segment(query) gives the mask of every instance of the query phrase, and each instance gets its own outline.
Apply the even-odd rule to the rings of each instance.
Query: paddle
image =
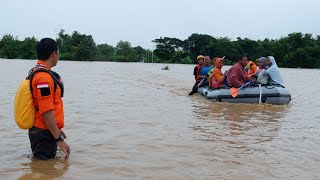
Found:
[[[234,87],[230,88],[230,93],[233,98],[237,97],[238,93],[239,90],[250,84],[250,82],[245,83],[243,86],[239,87],[241,88],[236,88]]]
[[[195,92],[197,92],[197,91],[200,85],[202,84],[203,81],[205,80],[203,79],[197,85],[195,84],[195,86],[193,87],[192,91],[188,95],[193,95]],[[196,83],[197,83],[197,82]]]

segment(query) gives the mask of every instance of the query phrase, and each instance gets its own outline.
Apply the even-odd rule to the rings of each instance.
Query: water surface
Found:
[[[15,125],[13,114],[14,95],[21,80],[25,77],[36,61],[1,59],[0,64],[0,135],[1,139],[0,150],[0,177],[4,179],[30,179],[34,178],[49,179],[178,179],[319,179],[320,160],[319,156],[320,146],[320,114],[319,109],[320,103],[318,79],[320,70],[288,69],[280,69],[287,86],[293,97],[289,105],[280,106],[219,103],[213,103],[198,95],[188,96],[193,84],[193,65],[169,65],[170,70],[160,70],[165,64],[122,63],[100,62],[73,62],[59,61],[59,66],[52,68],[62,76],[65,86],[64,104],[65,108],[65,126],[64,130],[67,134],[67,141],[71,148],[70,160],[63,160],[59,150],[57,159],[48,161],[38,161],[30,158],[31,151],[27,131],[21,130]]]

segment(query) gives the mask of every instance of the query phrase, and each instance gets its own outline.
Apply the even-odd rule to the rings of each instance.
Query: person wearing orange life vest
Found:
[[[58,147],[63,151],[66,159],[70,156],[70,146],[63,140],[67,137],[62,129],[64,126],[64,112],[62,99],[63,93],[63,84],[60,88],[60,85],[55,87],[55,81],[49,73],[45,72],[38,72],[33,77],[31,83],[34,104],[36,109],[36,116],[33,127],[28,131],[32,151],[34,158],[41,160],[46,160],[54,158]],[[60,53],[57,42],[50,38],[43,38],[37,45],[37,51],[38,59],[37,65],[33,69],[33,71],[39,68],[42,68],[48,70],[57,76],[61,85],[62,79],[50,70],[58,63],[60,57]]]
[[[214,60],[215,65],[211,74],[209,78],[209,87],[214,88],[212,89],[217,89],[223,87],[223,82],[225,78],[225,74],[223,74],[221,70],[224,64],[224,62],[222,58],[215,58],[215,62]]]
[[[251,77],[255,72],[257,69],[257,67],[255,63],[251,61],[248,61],[247,65],[245,67],[246,75],[248,78],[252,78]]]
[[[198,64],[199,65],[195,66],[193,74],[195,78],[195,82],[196,81],[194,85],[193,86],[191,94],[190,92],[189,95],[192,95],[195,91],[196,93],[197,87],[201,81],[202,79],[198,76],[200,76],[200,71],[204,63],[204,57],[203,55],[199,55],[197,56]]]
[[[195,66],[193,75],[195,76],[195,80],[198,81],[199,81],[199,77],[198,77],[200,73],[200,70],[203,65],[204,61],[204,56],[202,55],[198,55],[200,56],[197,56],[198,65],[196,66]]]

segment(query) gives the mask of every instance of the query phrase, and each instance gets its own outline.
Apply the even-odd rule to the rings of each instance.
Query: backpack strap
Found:
[[[34,77],[37,74],[35,73],[41,72],[45,72],[51,75],[52,78],[54,82],[54,92],[56,92],[57,86],[58,85],[60,87],[61,91],[61,97],[63,97],[64,89],[62,82],[59,81],[60,77],[57,72],[52,71],[42,68],[37,68],[36,70],[32,69],[30,70],[26,79],[29,79],[30,81],[30,86],[31,94],[33,89],[32,86],[32,81]]]
[[[60,87],[61,91],[61,97],[63,97],[64,93],[64,85],[59,74],[57,72],[50,70],[50,73],[52,76],[57,85]]]

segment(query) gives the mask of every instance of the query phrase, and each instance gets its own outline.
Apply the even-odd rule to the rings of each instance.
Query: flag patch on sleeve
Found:
[[[49,83],[47,82],[39,82],[41,83],[37,83],[37,88],[40,89],[41,95],[42,96],[47,96],[51,94],[50,92]]]
[[[37,87],[38,89],[41,88],[49,88],[49,84],[46,82],[39,82],[41,83],[37,83]]]

